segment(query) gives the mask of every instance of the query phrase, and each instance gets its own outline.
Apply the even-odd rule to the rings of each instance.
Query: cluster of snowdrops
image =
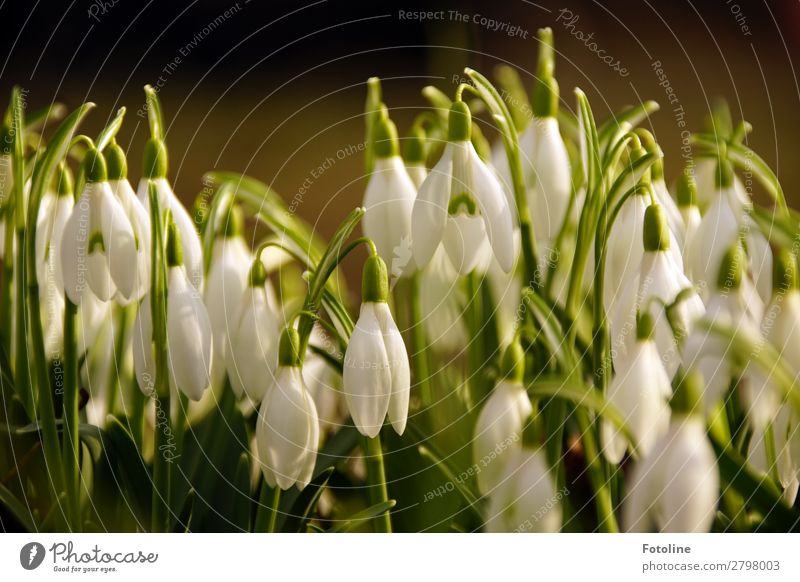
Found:
[[[37,481],[21,467],[2,483],[2,505],[25,529],[103,529],[123,502],[101,503],[99,458],[111,464],[120,491],[143,474],[149,497],[130,512],[138,530],[167,531],[202,528],[198,484],[179,485],[189,436],[217,408],[241,420],[239,450],[220,453],[233,458],[242,500],[230,512],[240,529],[259,531],[438,529],[502,531],[739,531],[796,529],[800,514],[794,506],[800,474],[800,300],[797,271],[798,215],[787,206],[778,178],[746,144],[750,125],[733,122],[723,102],[713,107],[707,132],[693,135],[694,155],[669,190],[662,152],[650,131],[636,127],[659,107],[652,101],[625,109],[598,125],[584,94],[576,88],[575,115],[563,104],[555,78],[552,32],[543,28],[531,94],[513,68],[497,68],[497,86],[471,68],[452,98],[431,86],[422,91],[432,107],[419,114],[401,139],[384,103],[379,79],[369,79],[366,109],[366,174],[363,207],[352,210],[326,245],[268,186],[244,175],[212,171],[213,196],[201,195],[190,213],[171,189],[162,109],[154,90],[146,88],[150,129],[136,191],[129,180],[126,153],[116,141],[124,110],[94,139],[77,133],[91,103],[69,114],[46,142],[38,131],[61,113],[54,107],[26,119],[20,91],[16,89],[2,129],[2,317],[4,424],[15,465],[27,462],[21,442],[38,445],[47,479]],[[366,253],[357,318],[337,267],[358,249]],[[409,525],[400,508],[439,504],[445,509],[434,524]],[[432,477],[416,499],[402,476],[418,470]],[[760,206],[751,197],[754,183],[772,203]],[[365,493],[356,505],[341,501],[354,490]],[[334,486],[337,477],[364,488]],[[129,508],[137,495],[119,494]]]

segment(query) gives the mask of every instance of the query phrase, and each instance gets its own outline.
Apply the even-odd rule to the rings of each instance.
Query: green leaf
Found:
[[[26,116],[26,123],[25,128],[26,132],[36,131],[52,120],[57,120],[63,117],[67,110],[63,103],[54,102],[52,105],[38,109]]]
[[[600,177],[600,147],[594,118],[587,98],[584,92],[576,87],[575,92],[577,100],[579,112],[579,125],[581,136],[581,149],[584,168],[584,175],[587,179],[587,188],[588,196],[592,196],[599,183]]]
[[[157,92],[151,85],[145,85],[144,89],[146,97],[146,101],[151,135],[153,138],[164,139],[164,127],[163,118],[160,101],[158,97]]]
[[[421,456],[429,461],[432,465],[438,469],[447,480],[447,482],[452,483],[463,498],[467,507],[481,522],[485,522],[485,517],[481,500],[475,496],[469,488],[464,485],[463,480],[458,478],[454,472],[445,461],[435,454],[426,445],[421,445],[417,447]]]
[[[34,532],[38,531],[34,523],[31,511],[24,506],[13,494],[13,493],[0,482],[0,502],[24,529],[29,532]]]
[[[328,467],[313,479],[304,489],[297,498],[291,510],[284,520],[282,526],[282,531],[291,532],[301,532],[305,530],[307,525],[313,517],[313,515],[323,491],[334,472],[334,467]]]
[[[116,115],[112,120],[102,131],[95,140],[95,147],[101,151],[114,139],[123,123],[126,111],[126,107],[121,107],[118,111]]]
[[[660,105],[656,101],[648,100],[636,106],[629,106],[623,109],[601,124],[598,130],[598,139],[601,147],[606,150],[612,137],[617,133],[624,133],[637,126],[645,119],[660,109]]]
[[[396,501],[392,499],[387,501],[379,503],[357,513],[330,530],[333,533],[342,533],[347,532],[380,515],[390,510],[396,505]]]
[[[787,507],[780,491],[767,475],[757,475],[747,464],[740,454],[733,447],[723,445],[713,435],[708,434],[717,457],[722,482],[733,489],[742,496],[745,502],[764,516],[763,529],[779,532],[788,532],[797,531],[800,524],[800,513],[796,509]]]

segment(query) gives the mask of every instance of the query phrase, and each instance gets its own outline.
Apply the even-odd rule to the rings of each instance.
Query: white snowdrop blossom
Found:
[[[211,382],[211,369],[213,353],[213,340],[210,319],[204,303],[189,279],[182,262],[180,236],[176,224],[170,223],[167,239],[167,326],[167,352],[170,386],[178,390],[194,401],[199,401]],[[154,354],[151,297],[149,293],[140,304],[132,333],[134,367],[140,389],[147,397],[153,394],[156,373]]]
[[[377,436],[387,416],[396,432],[401,435],[406,427],[410,392],[410,370],[408,357],[403,340],[386,302],[388,294],[388,277],[385,264],[379,256],[372,256],[365,262],[362,292],[362,303],[358,320],[349,341],[344,360],[343,389],[348,409],[359,432],[371,438]]]
[[[668,401],[672,392],[669,375],[665,369],[653,339],[655,321],[645,312],[638,320],[635,343],[627,354],[615,363],[616,373],[610,384],[607,396],[608,402],[619,411],[633,435],[637,453],[641,457],[646,457],[654,447],[654,443],[665,433],[669,422],[670,413]],[[602,420],[601,431],[604,454],[610,463],[615,464],[620,462],[627,448],[627,442],[621,431],[608,420]]]
[[[124,301],[129,301],[135,297],[138,290],[137,271],[137,245],[133,228],[124,208],[114,194],[107,180],[106,163],[102,153],[91,148],[84,157],[83,168],[86,184],[82,193],[64,227],[60,251],[61,267],[65,291],[70,301],[78,305],[87,286],[98,299],[108,302],[118,292]]]
[[[533,408],[522,383],[522,376],[524,361],[524,354],[518,343],[514,342],[506,350],[503,357],[504,377],[497,383],[480,411],[476,425],[472,442],[473,458],[475,465],[482,468],[477,475],[478,490],[483,494],[487,494],[500,484],[503,478],[506,461],[512,456],[512,452],[521,449],[523,430],[531,415]]]
[[[513,223],[512,214],[502,187],[492,170],[481,160],[471,142],[471,115],[465,102],[453,102],[449,118],[448,140],[441,158],[420,187],[412,212],[412,242],[414,258],[418,267],[423,268],[430,262],[440,243],[443,243],[452,264],[460,275],[468,274],[480,264],[484,255],[482,251],[487,239],[494,255],[503,270],[509,272],[513,266],[515,253],[513,245]]]
[[[254,260],[249,273],[247,286],[237,302],[238,312],[232,321],[229,332],[230,345],[224,354],[227,373],[235,393],[240,399],[244,394],[254,403],[261,403],[268,387],[274,377],[278,361],[278,345],[280,322],[271,301],[266,270],[261,259]],[[211,287],[211,278],[209,278],[209,290]]]
[[[704,420],[698,409],[702,382],[698,374],[688,374],[679,381],[673,401],[673,414],[668,431],[657,442],[648,456],[635,464],[629,481],[628,494],[623,506],[622,522],[625,529],[632,532],[656,531],[674,533],[701,533],[710,531],[716,512],[719,494],[719,474],[713,449],[707,439]]]
[[[392,277],[408,276],[415,271],[411,250],[411,220],[412,210],[416,196],[416,188],[407,171],[399,152],[397,133],[394,123],[388,118],[385,108],[381,108],[378,118],[375,122],[373,136],[375,156],[374,167],[365,192],[363,204],[366,211],[362,222],[364,234],[374,242],[380,255],[389,267]]]
[[[312,478],[318,449],[320,429],[316,406],[304,383],[299,356],[299,338],[294,328],[287,328],[281,335],[278,366],[274,378],[263,378],[268,387],[259,411],[256,427],[256,445],[258,457],[265,480],[269,486],[286,490],[295,485],[302,491]]]
[[[154,182],[159,202],[159,207],[163,210],[169,209],[173,220],[179,231],[183,247],[182,251],[185,268],[191,282],[196,289],[202,290],[204,268],[202,247],[195,222],[175,194],[167,178],[167,151],[163,141],[153,138],[146,143],[143,166],[143,176],[139,183],[137,194],[149,217],[149,180]]]

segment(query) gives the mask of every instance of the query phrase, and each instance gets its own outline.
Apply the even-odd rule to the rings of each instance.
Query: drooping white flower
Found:
[[[397,133],[394,123],[389,119],[385,108],[381,108],[373,127],[373,135],[375,159],[374,168],[366,188],[363,204],[366,211],[362,222],[364,234],[373,240],[380,255],[389,267],[393,277],[407,276],[415,271],[411,251],[411,216],[416,194],[416,188],[410,178],[399,152]]]
[[[238,313],[231,323],[229,334],[231,343],[224,355],[227,373],[237,397],[245,395],[255,404],[261,402],[275,374],[278,358],[279,321],[269,298],[267,273],[260,259],[252,262],[247,287],[238,301]],[[211,287],[211,277],[209,277],[209,290]]]
[[[669,375],[665,369],[653,339],[655,320],[650,314],[644,313],[639,318],[636,333],[636,341],[627,354],[615,362],[616,373],[610,384],[607,396],[607,400],[622,416],[636,441],[636,451],[642,457],[646,457],[653,448],[655,442],[666,432],[670,414],[668,402],[672,392]],[[601,432],[604,454],[610,463],[615,464],[620,462],[627,448],[627,442],[621,431],[607,420],[603,420]]]
[[[723,257],[714,291],[706,303],[706,312],[702,321],[730,329],[749,338],[753,343],[757,343],[759,338],[759,325],[763,306],[759,308],[757,314],[752,311],[753,297],[758,298],[757,294],[746,295],[742,284],[746,279],[744,252],[737,243]],[[683,368],[697,370],[702,376],[705,389],[703,401],[708,415],[720,404],[728,389],[732,378],[740,372],[740,363],[730,356],[731,347],[727,340],[697,324],[685,341],[683,352]]]
[[[682,249],[682,256],[685,274],[692,280],[694,280],[692,272],[691,250],[702,221],[702,217],[699,209],[696,203],[696,185],[692,174],[687,168],[681,175],[678,181],[677,188],[678,209],[683,220],[684,230],[684,239]]]
[[[551,115],[547,117],[534,117],[520,136],[520,147],[527,188],[527,201],[537,241],[544,248],[549,248],[554,242],[565,219],[571,196],[571,173],[567,151],[560,133],[557,119]]]
[[[189,215],[186,209],[175,194],[167,178],[167,148],[161,140],[152,138],[146,143],[143,166],[143,176],[138,186],[137,195],[149,215],[149,179],[154,181],[159,200],[159,206],[162,211],[169,209],[173,219],[179,230],[183,248],[183,258],[186,271],[193,286],[198,290],[202,290],[203,282],[203,256],[201,243],[195,223]]]
[[[728,162],[721,162],[720,181],[714,199],[703,217],[690,250],[690,269],[695,285],[702,290],[710,288],[717,279],[723,257],[739,238],[741,227],[741,215],[736,212],[733,206],[736,194],[733,184],[733,171]]]
[[[92,149],[87,152],[83,162],[83,168],[86,184],[81,195],[64,227],[60,251],[61,267],[65,291],[71,302],[78,304],[87,285],[99,300],[108,301],[118,292],[124,300],[131,300],[137,292],[137,252],[136,239],[128,216],[108,183],[105,159],[99,151]]]
[[[713,203],[719,191],[719,173],[718,160],[711,158],[702,158],[696,161],[694,168],[694,175],[697,191],[696,203],[704,216]],[[741,215],[742,211],[747,209],[751,204],[746,188],[737,175],[732,175],[731,203],[736,215]]]
[[[417,267],[425,268],[442,242],[455,269],[462,275],[471,272],[481,261],[483,247],[487,238],[496,259],[504,271],[511,271],[514,261],[512,214],[501,185],[492,171],[479,157],[471,141],[471,115],[466,104],[457,100],[450,109],[448,139],[441,158],[421,186],[412,211],[412,246]]]
[[[359,432],[373,439],[378,434],[387,416],[396,432],[402,435],[406,425],[410,392],[410,370],[408,357],[402,337],[393,319],[386,301],[388,293],[388,279],[385,262],[378,256],[372,256],[365,262],[360,314],[348,344],[344,360],[343,387],[348,409]]]
[[[213,353],[213,340],[210,320],[205,306],[195,287],[191,284],[182,262],[179,230],[173,222],[169,224],[166,249],[168,270],[167,275],[167,316],[166,327],[167,354],[170,385],[195,401],[199,401],[211,382],[211,369]],[[140,304],[132,333],[132,344],[135,370],[140,389],[149,397],[155,386],[156,373],[154,355],[151,297],[149,293]]]
[[[265,377],[268,387],[260,408],[256,426],[256,447],[263,474],[268,485],[286,490],[296,485],[301,491],[311,480],[316,460],[319,438],[319,422],[315,404],[304,383],[299,356],[299,340],[296,330],[287,327],[281,338],[278,368],[273,380]]]
[[[213,252],[205,288],[205,302],[209,314],[214,340],[214,363],[212,367],[213,373],[214,385],[219,385],[224,377],[228,353],[231,349],[232,334],[241,313],[240,306],[248,284],[248,276],[253,261],[252,254],[242,236],[242,218],[239,210],[233,206],[226,214],[222,221],[219,232],[214,242]],[[277,329],[272,331],[277,335]]]
[[[485,527],[488,533],[535,533],[554,533],[560,530],[562,523],[561,501],[563,494],[557,490],[543,449],[525,446],[509,453],[510,457],[504,468],[499,484],[489,495],[488,516]]]
[[[133,267],[136,278],[136,290],[130,300],[139,300],[148,292],[150,284],[151,229],[149,213],[137,197],[127,177],[127,161],[124,151],[116,142],[112,142],[105,151],[108,169],[109,186],[124,210],[131,224],[136,243],[137,257],[135,268]],[[127,302],[124,297],[120,297],[123,304]]]
[[[800,292],[797,287],[796,260],[794,255],[784,250],[776,258],[774,273],[773,296],[765,311],[761,323],[761,332],[764,339],[778,352],[794,374],[796,380],[800,381]],[[765,431],[769,423],[775,420],[783,400],[783,395],[776,383],[772,370],[767,371],[751,364],[748,368],[746,381],[741,382],[740,391],[743,407],[755,431],[761,433]]]
[[[481,409],[475,428],[472,444],[474,465],[481,468],[477,476],[478,489],[483,494],[487,494],[500,484],[503,478],[506,462],[514,451],[521,449],[523,428],[531,415],[533,408],[522,383],[524,353],[518,343],[510,344],[503,356],[503,379],[498,382]]]
[[[667,433],[660,438],[648,456],[635,464],[630,478],[627,497],[624,502],[622,520],[625,530],[635,532],[657,531],[675,533],[701,533],[710,531],[716,512],[719,494],[719,475],[714,452],[708,440],[699,402],[702,382],[697,374],[688,374],[679,381],[673,401],[673,415]]]
[[[655,342],[667,373],[671,379],[680,364],[679,340],[691,331],[695,322],[706,311],[702,301],[683,271],[674,261],[674,255],[670,254],[670,232],[661,205],[656,204],[646,208],[643,231],[644,254],[639,275],[628,282],[617,303],[615,313],[610,317],[612,346],[617,354],[623,356],[634,335],[628,332],[635,326],[636,314],[641,311],[647,311],[655,320]]]

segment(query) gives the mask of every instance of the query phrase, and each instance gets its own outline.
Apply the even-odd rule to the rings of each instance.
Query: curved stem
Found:
[[[65,295],[64,330],[64,367],[63,390],[63,415],[64,425],[62,454],[67,504],[71,514],[73,531],[80,531],[82,524],[80,513],[80,439],[78,438],[79,422],[78,352],[76,334],[76,321],[78,308]],[[48,407],[52,407],[52,398],[45,398],[42,392],[41,402],[51,401]],[[47,417],[47,412],[43,411],[43,418]]]
[[[365,460],[371,505],[388,502],[388,494],[380,435],[373,438],[364,437],[363,451]],[[389,510],[373,518],[373,523],[376,531],[380,533],[392,533],[392,528]]]
[[[421,277],[419,273],[415,273],[411,279],[410,292],[409,296],[410,326],[412,341],[412,363],[416,381],[419,387],[423,408],[431,405],[433,400],[431,387],[429,354],[425,328],[423,322],[420,294],[421,290]]]
[[[267,530],[268,533],[274,533],[276,529],[277,520],[279,513],[279,508],[282,490],[276,485],[273,491],[273,496],[270,508],[269,520]]]

